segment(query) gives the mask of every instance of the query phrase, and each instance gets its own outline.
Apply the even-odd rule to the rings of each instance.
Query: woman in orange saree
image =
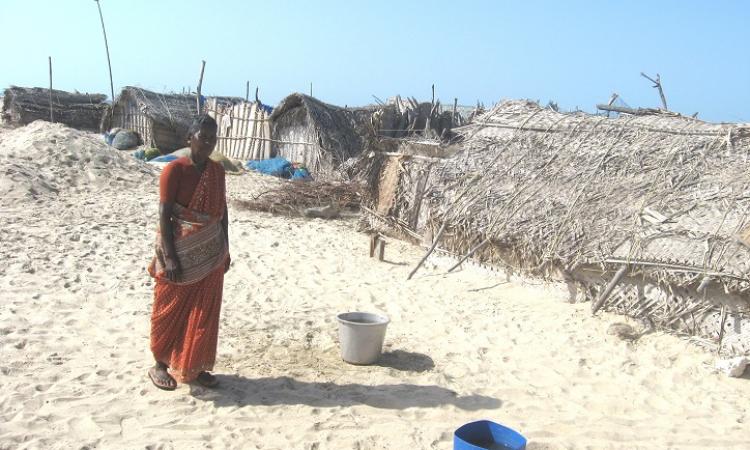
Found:
[[[165,167],[160,178],[160,224],[155,247],[155,255],[148,269],[149,273],[155,280],[154,300],[151,321],[150,346],[156,363],[148,372],[149,379],[160,389],[174,390],[178,382],[194,381],[211,388],[218,382],[211,372],[215,361],[224,276],[230,265],[228,246],[228,220],[223,166],[208,158],[216,144],[217,123],[209,116],[201,114],[190,127],[190,156],[173,161]]]

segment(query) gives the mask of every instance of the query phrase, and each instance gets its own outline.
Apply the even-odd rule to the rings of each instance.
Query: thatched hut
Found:
[[[742,236],[750,224],[747,212],[750,208],[750,124],[713,124],[667,112],[651,111],[612,119],[580,113],[566,115],[530,102],[511,101],[498,105],[467,126],[454,130],[463,140],[452,157],[438,158],[401,154],[377,155],[369,160],[369,178],[374,200],[368,220],[371,226],[429,242],[436,240],[443,251],[483,263],[567,283],[575,300],[590,300],[595,311],[602,308],[637,317],[654,327],[700,336],[726,353],[750,353],[750,248]]]
[[[82,130],[97,131],[103,114],[107,107],[105,94],[86,94],[56,90],[52,90],[52,118],[54,122],[64,124],[70,127]],[[19,126],[28,124],[36,120],[50,121],[50,90],[45,88],[27,88],[12,86],[4,91],[0,121],[6,124]]]
[[[128,86],[124,88],[118,96],[112,107],[111,118],[109,113],[105,115],[101,125],[103,130],[118,127],[136,131],[147,145],[157,148],[164,154],[186,146],[186,138],[192,118],[197,114],[197,104],[195,95],[170,94],[162,94],[149,91],[141,88]],[[240,101],[242,99],[229,97],[216,97],[220,103]]]
[[[191,95],[161,94],[135,87],[128,86],[123,89],[112,106],[112,112],[104,117],[102,128],[106,130],[115,127],[127,129],[137,132],[148,146],[157,148],[163,153],[168,153],[180,148],[185,147],[187,134],[192,118],[196,113],[196,97]]]
[[[369,120],[374,110],[368,108],[354,109],[342,108],[324,103],[317,99],[300,93],[295,93],[286,97],[274,110],[270,118],[273,124],[272,136],[275,148],[274,154],[295,162],[302,162],[318,177],[336,176],[344,162],[362,152],[369,137],[373,135]]]

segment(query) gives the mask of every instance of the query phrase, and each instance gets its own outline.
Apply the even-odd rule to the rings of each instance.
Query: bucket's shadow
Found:
[[[436,366],[432,358],[424,354],[399,350],[395,350],[388,352],[384,352],[375,364],[377,366],[391,368],[399,371],[424,372],[431,370]]]
[[[366,405],[383,409],[404,409],[414,407],[430,408],[448,405],[470,411],[499,408],[503,404],[499,399],[480,395],[459,396],[456,392],[439,386],[429,385],[399,384],[368,385],[360,384],[337,384],[329,382],[313,382],[299,381],[289,377],[271,377],[252,379],[239,376],[216,375],[220,385],[214,389],[208,389],[195,385],[191,385],[191,395],[198,399],[213,402],[216,407],[270,406],[281,405],[306,405],[314,407],[345,407],[359,405]]]

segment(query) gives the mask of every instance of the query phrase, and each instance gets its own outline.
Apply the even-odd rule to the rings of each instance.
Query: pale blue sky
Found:
[[[197,84],[201,58],[207,60],[203,92],[210,94],[244,96],[246,81],[260,86],[261,101],[274,105],[288,93],[308,90],[312,81],[315,96],[334,104],[361,105],[398,94],[430,99],[430,85],[435,82],[438,97],[448,104],[457,96],[460,104],[491,103],[504,98],[526,98],[557,101],[564,109],[580,108],[589,111],[616,91],[631,106],[658,107],[658,94],[639,73],[660,73],[670,109],[714,121],[750,121],[750,1],[469,1],[293,1],[101,0],[112,56],[115,90],[128,84],[162,91],[177,91]],[[0,0],[0,32],[3,38],[0,60],[0,85],[47,86],[47,56],[53,56],[55,88],[110,93],[105,54],[96,4],[93,0]]]

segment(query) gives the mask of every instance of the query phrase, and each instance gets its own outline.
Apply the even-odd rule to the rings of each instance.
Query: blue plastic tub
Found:
[[[522,435],[511,429],[488,420],[482,420],[463,425],[454,432],[454,450],[525,450],[527,441]]]

